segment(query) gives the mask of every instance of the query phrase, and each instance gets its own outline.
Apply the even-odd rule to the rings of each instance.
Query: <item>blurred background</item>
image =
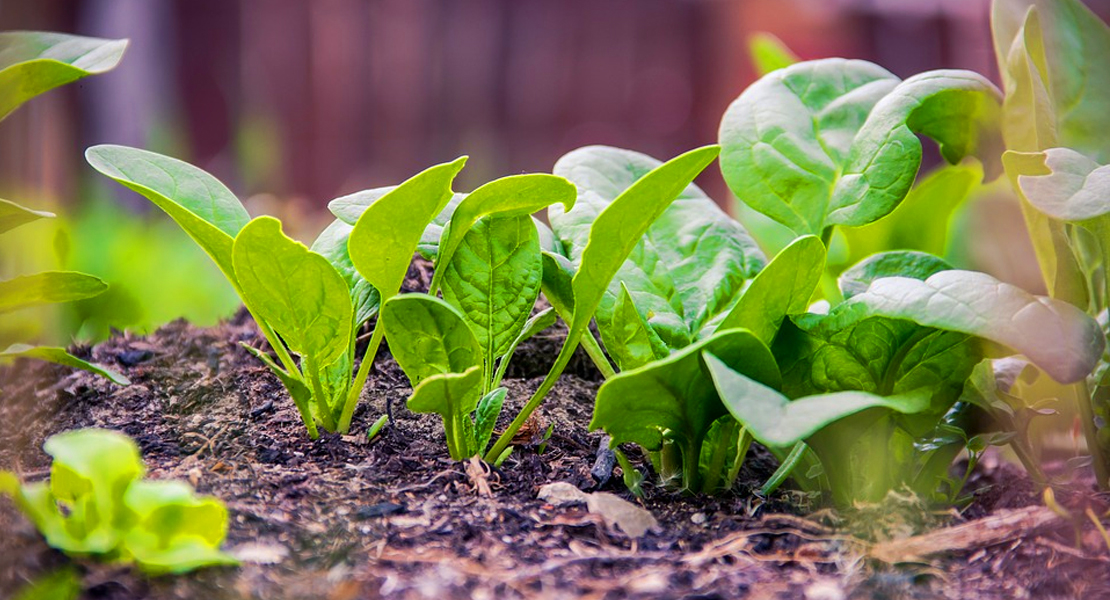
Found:
[[[20,228],[0,250],[0,277],[62,265],[99,275],[113,285],[106,296],[60,308],[53,330],[39,331],[40,339],[99,339],[113,327],[145,331],[179,316],[207,325],[232,312],[239,302],[204,254],[147,201],[96,175],[83,161],[83,148],[102,142],[142,147],[187,160],[215,174],[244,200],[252,214],[274,214],[290,219],[292,234],[308,243],[330,219],[325,207],[329,199],[363,189],[394,184],[427,166],[467,153],[472,157],[456,188],[463,192],[504,174],[549,170],[560,155],[579,146],[600,143],[632,148],[663,159],[714,141],[723,110],[756,76],[748,55],[748,36],[760,30],[775,34],[803,59],[837,56],[870,59],[903,77],[934,68],[967,68],[998,79],[990,42],[988,0],[192,0],[0,0],[0,29],[37,29],[132,40],[118,69],[54,91],[26,105],[0,125],[0,197],[59,212],[66,218]],[[1036,290],[1037,279],[1025,273],[1033,261],[1016,249],[1003,254],[961,248],[960,259]],[[1022,232],[1021,216],[987,197],[976,209],[996,227]],[[732,203],[717,169],[711,166],[698,182],[725,207]],[[20,312],[19,321],[0,324],[0,330],[30,327],[41,320]],[[1099,0],[1091,5],[1105,17],[1110,0]]]

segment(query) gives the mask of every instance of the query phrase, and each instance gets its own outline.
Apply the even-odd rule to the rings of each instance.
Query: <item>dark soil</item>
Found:
[[[409,381],[385,351],[379,357],[350,436],[325,435],[311,442],[280,383],[238,344],[264,345],[250,317],[242,313],[217,327],[201,330],[179,320],[146,337],[121,333],[101,345],[74,351],[123,371],[135,383],[124,389],[88,375],[49,365],[22,363],[0,373],[0,466],[33,481],[46,477],[49,463],[40,446],[47,435],[77,427],[105,427],[129,433],[141,446],[152,478],[181,478],[226,502],[232,514],[227,546],[252,559],[239,568],[210,569],[179,577],[145,578],[128,568],[78,560],[84,599],[365,598],[803,598],[811,600],[862,598],[1110,598],[1110,565],[1106,545],[1091,522],[1027,532],[1004,543],[941,555],[927,562],[893,568],[869,559],[859,527],[834,527],[848,521],[810,505],[810,499],[786,492],[764,499],[752,492],[770,473],[775,464],[759,451],[747,462],[734,493],[718,497],[687,497],[648,485],[644,505],[659,521],[661,530],[634,541],[577,505],[557,508],[537,499],[540,485],[563,480],[588,491],[605,490],[631,500],[617,473],[603,482],[590,475],[602,436],[586,431],[599,378],[584,358],[575,361],[502,468],[468,475],[467,464],[447,459],[439,417],[413,414],[404,408]],[[10,598],[19,588],[70,562],[49,547],[7,499],[0,501],[0,598]],[[988,456],[969,482],[977,498],[967,509],[933,515],[931,527],[944,527],[1043,501],[1020,469]],[[559,345],[561,332],[553,330],[526,345],[508,382],[510,400],[501,427],[537,385]],[[1087,506],[1104,515],[1107,501],[1090,491],[1089,481],[1057,492],[1057,500],[1077,514]],[[397,421],[372,442],[366,442],[365,431],[391,398]],[[894,511],[882,531],[913,533]],[[553,435],[543,444],[543,432],[554,423]],[[487,482],[493,495],[479,493]]]

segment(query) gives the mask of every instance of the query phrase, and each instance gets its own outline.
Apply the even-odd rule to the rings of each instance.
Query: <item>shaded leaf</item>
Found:
[[[68,353],[64,348],[54,347],[31,346],[24,344],[13,344],[0,353],[0,359],[28,358],[40,360],[87,371],[105,378],[118,385],[125,386],[131,383],[128,378],[117,372],[100,365],[77,358]]]

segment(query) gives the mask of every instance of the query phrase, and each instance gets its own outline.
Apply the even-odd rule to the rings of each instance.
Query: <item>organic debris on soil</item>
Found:
[[[874,557],[873,549],[897,553],[898,542],[865,540],[841,525],[846,517],[813,510],[812,499],[785,492],[766,499],[754,493],[776,466],[768,454],[753,450],[734,494],[717,497],[680,495],[646,484],[646,499],[638,502],[598,456],[604,434],[587,432],[593,399],[601,380],[583,357],[577,359],[502,468],[447,459],[439,417],[407,412],[408,380],[387,352],[380,355],[349,436],[326,435],[312,442],[279,381],[239,344],[265,345],[249,315],[244,312],[209,330],[176,321],[145,337],[122,333],[92,348],[74,348],[76,354],[120,369],[135,383],[123,389],[87,374],[45,364],[20,363],[0,373],[0,468],[13,470],[29,481],[47,477],[49,461],[40,446],[47,435],[78,427],[105,427],[126,432],[140,444],[152,478],[181,478],[226,502],[232,515],[227,546],[245,562],[239,569],[208,569],[187,576],[152,578],[115,566],[80,560],[78,574],[85,599],[520,598],[1065,598],[1110,596],[1110,563],[1105,542],[1083,513],[1086,508],[1104,516],[1108,506],[1087,481],[1057,493],[1061,510],[1077,516],[1072,520],[1027,509],[1034,521],[1022,521],[1012,510],[1045,505],[1021,469],[988,456],[968,483],[976,499],[966,510],[935,515],[932,527],[996,528],[1002,522],[1019,524],[1003,536],[967,537],[970,545],[928,549],[929,539],[914,538],[915,563],[891,566]],[[0,599],[65,566],[69,560],[51,549],[7,499],[0,502]],[[633,540],[579,501],[556,506],[536,497],[542,486],[563,481],[587,492],[607,491],[647,508],[659,524]],[[554,328],[520,349],[501,428],[538,384],[564,333]],[[364,432],[392,400],[396,421],[369,442]],[[425,282],[415,267],[410,288]],[[920,532],[890,527],[901,537]]]

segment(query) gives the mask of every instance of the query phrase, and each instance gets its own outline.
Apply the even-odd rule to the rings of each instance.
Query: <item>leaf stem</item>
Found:
[[[1110,466],[1107,462],[1107,456],[1099,445],[1098,430],[1092,405],[1093,397],[1085,381],[1081,381],[1070,387],[1076,398],[1084,433],[1091,458],[1099,489],[1104,491],[1110,489]]]
[[[384,334],[384,329],[381,325],[380,314],[375,323],[370,341],[351,388],[349,389],[347,398],[338,422],[337,433],[346,434],[349,430],[352,418],[363,388],[368,378],[370,368],[375,358]],[[392,423],[391,406],[387,397],[387,415]]]
[[[592,361],[602,374],[605,379],[609,379],[616,374],[615,368],[611,364],[591,331],[588,331],[580,341],[583,348]]]

